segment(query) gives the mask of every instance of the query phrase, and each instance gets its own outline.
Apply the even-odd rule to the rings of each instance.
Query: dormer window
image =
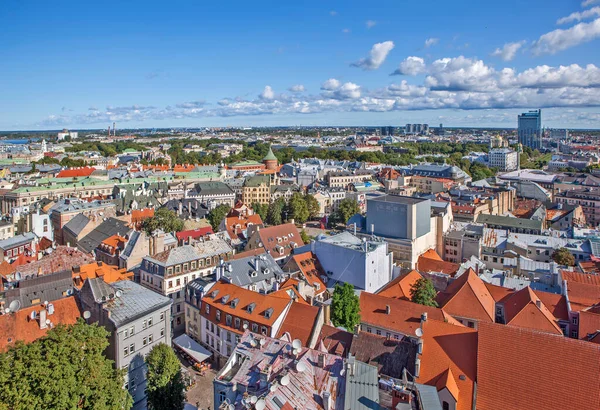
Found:
[[[255,304],[254,302],[252,303],[247,306],[247,312],[249,313],[253,313],[254,310],[256,306],[256,302]]]
[[[264,314],[265,318],[270,319],[273,313],[273,308],[268,308],[265,312]]]
[[[211,295],[212,298],[215,299],[219,292],[219,290],[216,290],[212,292]]]
[[[236,298],[232,300],[230,305],[232,309],[233,308],[236,308],[237,304],[239,303],[239,299],[237,298]]]
[[[227,303],[230,297],[229,295],[224,295],[222,298],[222,303],[225,304]]]

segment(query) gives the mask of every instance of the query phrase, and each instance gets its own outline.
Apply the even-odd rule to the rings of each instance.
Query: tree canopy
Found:
[[[336,284],[332,298],[331,315],[331,320],[335,326],[340,326],[351,332],[353,331],[354,327],[360,323],[360,304],[358,296],[354,293],[354,288],[350,283]]]
[[[319,215],[320,211],[320,207],[319,203],[313,195],[307,194],[304,197],[305,202],[306,202],[309,215],[309,219],[315,218]]]
[[[571,266],[575,265],[575,259],[573,255],[568,249],[563,247],[558,249],[553,253],[552,257],[555,262],[560,265]]]
[[[265,222],[267,218],[267,215],[269,206],[266,204],[261,204],[257,202],[256,202],[252,204],[251,203],[251,207],[255,213],[259,215],[262,221]]]
[[[288,219],[293,218],[295,223],[304,223],[310,216],[307,204],[303,195],[299,193],[294,193],[292,197],[289,201],[287,205],[287,215]]]
[[[438,305],[435,299],[436,297],[436,293],[435,289],[431,280],[424,278],[420,278],[411,286],[410,293],[412,302],[427,306],[438,307]]]
[[[108,332],[102,327],[86,324],[81,320],[72,326],[59,325],[49,331],[46,336],[29,344],[18,343],[15,347],[0,355],[0,409],[20,410],[43,409],[92,409],[97,410],[130,409],[132,404],[132,398],[124,388],[123,370],[114,370],[113,362],[105,357],[104,351],[108,346]]]
[[[176,213],[166,208],[160,208],[155,211],[154,216],[146,219],[142,222],[142,227],[150,236],[155,230],[160,229],[165,232],[178,232],[182,230],[184,225],[184,221],[180,219]]]
[[[346,224],[351,217],[356,214],[360,212],[360,208],[357,201],[349,198],[345,198],[339,202],[338,209],[334,213],[334,220],[341,223]]]
[[[153,347],[146,358],[147,370],[147,392],[148,396],[147,401],[149,410],[184,410],[185,398],[183,378],[181,372],[181,365],[172,348],[165,344],[161,343]]]
[[[231,209],[230,205],[225,204],[221,204],[216,207],[210,211],[207,217],[212,227],[214,232],[216,232],[224,218],[228,214]]]
[[[284,211],[286,204],[284,198],[279,198],[268,205],[267,216],[266,222],[271,225],[279,225],[282,223],[283,219],[282,215]]]

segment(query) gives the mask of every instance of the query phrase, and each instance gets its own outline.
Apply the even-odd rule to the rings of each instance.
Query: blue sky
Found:
[[[516,126],[516,116],[520,111],[543,107],[544,126],[580,128],[600,126],[600,0],[477,1],[307,1],[297,2],[237,1],[217,2],[195,1],[31,1],[5,0],[0,10],[3,23],[0,49],[4,58],[0,70],[0,129],[105,128],[115,120],[120,127],[222,126],[229,125],[398,125],[410,122],[443,123],[448,126]]]

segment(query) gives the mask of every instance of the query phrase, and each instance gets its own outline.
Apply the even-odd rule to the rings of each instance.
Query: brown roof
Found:
[[[401,299],[406,300],[410,300],[411,296],[410,292],[411,288],[422,276],[415,270],[411,270],[411,271],[405,274],[399,276],[395,279],[390,282],[376,293],[379,294],[377,295],[393,298]]]
[[[319,307],[293,302],[282,324],[276,337],[281,338],[286,333],[290,334],[291,340],[296,339],[301,340],[303,346],[308,346],[314,328],[319,314]]]
[[[460,267],[461,265],[445,261],[439,256],[435,250],[431,249],[420,255],[417,262],[416,269],[421,272],[428,273],[434,272],[439,273],[443,273],[452,276],[454,276]]]
[[[594,275],[590,275],[576,272],[562,271],[563,278],[567,283],[567,290],[572,309],[578,311],[594,305],[600,302],[600,276]]]
[[[567,280],[567,283],[571,282],[575,282],[585,284],[600,286],[600,275],[589,274],[581,273],[573,271],[568,271],[564,270],[560,272],[562,273],[563,280]]]
[[[579,339],[588,340],[592,340],[597,343],[600,343],[600,339],[597,337],[600,332],[600,314],[592,312],[588,310],[584,310],[579,313]]]
[[[14,345],[16,341],[22,341],[26,343],[30,343],[46,335],[51,326],[41,330],[38,320],[30,320],[30,314],[35,310],[38,314],[44,307],[40,305],[36,305],[16,311],[16,313],[0,315],[0,351],[6,350],[9,347]],[[53,301],[54,311],[53,315],[47,315],[53,326],[60,324],[70,325],[75,323],[81,315],[81,309],[74,296],[70,296],[59,300]]]
[[[379,295],[371,294],[363,291],[360,295],[360,307],[361,323],[370,325],[411,336],[415,336],[415,330],[420,327],[420,322],[422,313],[427,313],[429,318],[442,321],[446,320],[448,316],[442,309],[426,306],[403,300],[386,297]],[[390,306],[390,314],[386,314],[386,306]]]
[[[35,274],[40,273],[47,274],[63,270],[71,270],[72,267],[93,262],[94,258],[87,254],[82,252],[77,248],[65,246],[58,246],[50,254],[43,256],[41,259],[19,266],[16,270],[24,275]]]
[[[402,340],[389,339],[385,337],[363,331],[360,331],[353,339],[350,353],[358,360],[377,367],[380,374],[400,379],[405,368],[412,374],[414,371],[416,355],[416,347],[414,343],[408,339]]]
[[[259,214],[254,214],[247,216],[229,216],[225,218],[225,225],[227,232],[231,239],[246,239],[243,237],[243,233],[250,225],[257,225],[262,226],[263,222]]]
[[[423,343],[420,372],[417,382],[438,387],[439,383],[448,387],[452,394],[458,394],[457,410],[471,410],[473,406],[473,398],[474,384],[477,374],[477,332],[473,329],[454,325],[441,321],[428,319],[423,326]],[[454,379],[454,383],[448,379],[449,375]],[[452,386],[455,382],[456,387]],[[450,369],[451,373],[446,371]]]
[[[451,315],[483,321],[493,322],[495,317],[495,301],[482,280],[477,275],[471,268],[449,284],[445,291],[438,293],[437,299],[438,305]]]
[[[529,286],[516,292],[504,301],[505,323],[508,325],[518,326],[561,335],[563,334],[557,323],[557,320]]]
[[[324,324],[321,329],[318,344],[323,346],[330,354],[335,354],[344,357],[346,357],[350,350],[353,342],[353,334],[351,333],[326,324]]]
[[[325,274],[317,258],[311,251],[291,256],[302,274],[310,286],[314,288],[316,296],[326,291],[326,286],[320,277]]]
[[[256,249],[248,250],[234,254],[231,259],[237,260],[238,259],[247,258],[245,257],[260,255],[266,253],[266,250],[263,248],[254,248]]]
[[[284,224],[265,228],[261,228],[258,232],[262,246],[270,253],[273,258],[278,259],[291,253],[292,249],[292,243],[294,243],[297,248],[304,245],[299,232],[295,225],[291,223]],[[278,250],[283,250],[283,254]]]
[[[477,352],[478,363],[477,370],[477,410],[568,409],[600,409],[600,379],[598,375],[600,360],[600,345],[527,329],[490,323],[480,323]]]
[[[444,389],[447,389],[457,402],[459,398],[459,389],[457,385],[455,377],[450,367],[439,377],[437,384],[436,382],[436,387],[438,392]]]

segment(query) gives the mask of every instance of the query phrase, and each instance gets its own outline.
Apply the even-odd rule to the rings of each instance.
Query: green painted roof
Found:
[[[274,154],[272,150],[271,146],[269,146],[269,151],[265,157],[264,157],[263,161],[270,160],[277,160],[277,158]]]
[[[248,160],[244,160],[246,161],[243,161],[232,164],[232,166],[240,166],[257,165],[261,165],[261,163],[256,161]]]

